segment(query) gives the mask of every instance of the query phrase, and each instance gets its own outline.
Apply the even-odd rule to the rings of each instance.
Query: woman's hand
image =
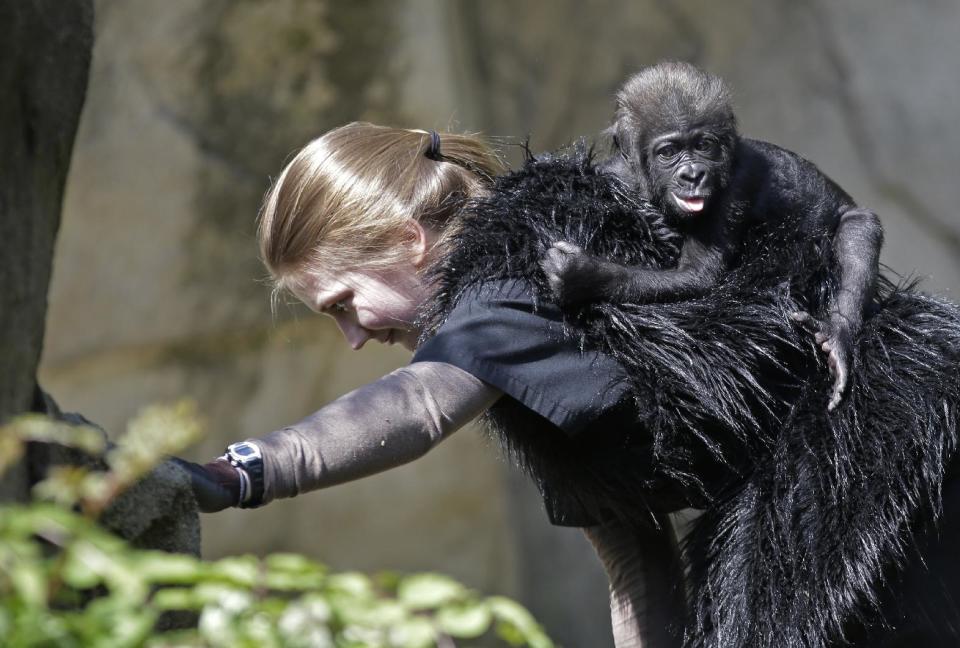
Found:
[[[172,456],[171,460],[185,470],[191,476],[191,486],[199,508],[203,513],[211,513],[239,505],[240,496],[240,482],[241,478],[237,469],[225,460],[219,459],[202,465],[186,461]]]

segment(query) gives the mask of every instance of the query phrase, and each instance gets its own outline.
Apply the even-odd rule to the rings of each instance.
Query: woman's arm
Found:
[[[499,398],[501,392],[458,367],[441,362],[418,362],[395,371],[340,398],[298,423],[250,441],[260,447],[264,460],[264,501],[287,497],[356,479],[406,463],[420,457],[445,437],[481,414]]]
[[[443,362],[419,362],[397,370],[338,399],[296,424],[247,441],[260,448],[263,459],[263,503],[356,479],[409,462],[423,455],[441,440],[479,415],[496,402],[502,392],[458,367]],[[239,504],[239,471],[222,459],[202,466],[183,461],[179,464],[190,473],[200,510],[213,512]]]

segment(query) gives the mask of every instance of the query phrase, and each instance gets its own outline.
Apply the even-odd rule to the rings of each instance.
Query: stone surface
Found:
[[[878,210],[888,233],[883,259],[901,273],[930,273],[929,288],[953,296],[960,282],[959,182],[960,135],[952,123],[960,105],[954,62],[960,54],[960,7],[954,2],[743,2],[593,1],[421,0],[352,2],[217,0],[100,0],[89,98],[74,155],[54,273],[43,368],[44,384],[65,404],[116,430],[145,403],[192,396],[208,418],[209,437],[188,458],[205,461],[228,442],[280,427],[407,360],[394,349],[346,350],[331,322],[285,306],[273,317],[255,251],[254,220],[260,198],[290,152],[327,128],[357,118],[415,127],[456,128],[522,139],[529,134],[534,151],[600,132],[609,122],[615,89],[629,72],[665,57],[691,60],[727,77],[734,87],[742,131],[798,151],[813,160],[863,204]],[[302,550],[339,568],[441,569],[481,589],[518,595],[567,646],[609,644],[603,577],[578,532],[549,528],[536,497],[477,432],[464,430],[422,460],[389,473],[254,511],[234,511],[204,518],[204,554],[210,557],[242,551]],[[508,158],[520,160],[519,147],[503,143]]]
[[[0,405],[0,422],[31,408],[41,352],[54,241],[60,222],[63,191],[86,86],[92,43],[92,1],[79,0],[63,3],[49,0],[11,1],[0,1],[0,100],[0,288]],[[23,499],[27,496],[27,470],[18,464],[0,476],[0,500]]]
[[[0,82],[6,91],[0,96],[0,259],[0,349],[0,422],[15,414],[33,409],[68,422],[85,423],[81,416],[61,413],[55,402],[36,388],[36,372],[40,357],[54,244],[61,214],[61,202],[85,93],[93,38],[93,4],[85,1],[56,2],[35,0],[20,2],[0,2]],[[105,525],[138,546],[199,554],[199,520],[187,477],[172,464],[163,464],[116,500],[103,518]],[[61,464],[98,466],[98,462],[72,449],[50,444],[30,443],[21,466],[6,475],[0,487],[0,499],[25,499],[30,485],[44,477],[49,466]]]
[[[103,512],[99,520],[104,526],[136,547],[200,555],[200,525],[198,508],[192,493],[189,475],[172,461],[162,461],[136,483],[118,495]],[[65,465],[86,467],[91,470],[103,470],[107,467],[103,458],[89,455],[75,448],[52,443],[30,442],[27,447],[26,460],[31,483],[35,483],[45,478],[50,468]],[[107,441],[108,436],[105,430],[82,415],[74,412],[63,412],[50,395],[38,389],[32,411],[72,425],[97,428]]]
[[[165,461],[157,466],[141,480],[114,500],[104,513],[101,522],[136,547],[200,555],[200,526],[197,506],[192,493],[189,476],[183,469],[171,462]]]

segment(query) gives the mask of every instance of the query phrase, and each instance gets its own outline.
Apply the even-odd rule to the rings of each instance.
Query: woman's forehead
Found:
[[[324,270],[317,269],[298,273],[288,278],[287,283],[289,290],[302,301],[309,302],[319,301],[324,295],[343,290],[344,284],[339,276]]]
[[[381,271],[361,268],[352,270],[345,270],[334,272],[322,269],[313,269],[300,273],[295,277],[291,278],[291,291],[300,298],[308,297],[313,301],[321,301],[325,298],[333,298],[345,291],[359,289],[382,280]]]

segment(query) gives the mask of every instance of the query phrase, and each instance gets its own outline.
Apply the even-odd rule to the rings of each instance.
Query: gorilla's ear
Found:
[[[616,121],[601,132],[601,138],[610,142],[610,156],[616,155],[625,159],[629,159],[629,152],[625,147],[625,143],[619,132],[618,123]],[[627,143],[630,141],[627,138]]]

